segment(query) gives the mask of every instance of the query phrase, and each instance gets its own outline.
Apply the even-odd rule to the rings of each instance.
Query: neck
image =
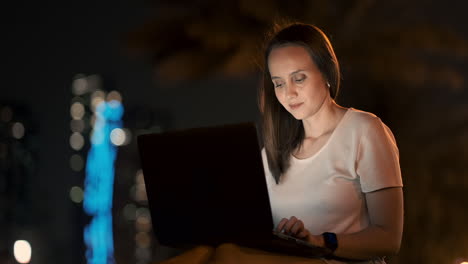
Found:
[[[323,103],[318,111],[312,116],[307,119],[302,120],[304,128],[305,134],[305,138],[317,138],[326,133],[334,129],[338,120],[340,106],[339,106],[328,96]]]

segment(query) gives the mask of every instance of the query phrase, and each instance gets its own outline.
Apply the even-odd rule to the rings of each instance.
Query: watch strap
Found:
[[[327,232],[326,232],[322,234],[322,235],[324,239],[325,247],[329,249],[330,249],[331,253],[332,253],[337,249],[338,245],[337,237],[335,233]]]

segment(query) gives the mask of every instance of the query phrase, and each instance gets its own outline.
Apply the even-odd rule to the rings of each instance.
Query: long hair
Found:
[[[286,172],[289,167],[290,158],[292,153],[296,148],[300,147],[305,137],[303,125],[301,120],[296,120],[279,102],[276,97],[268,66],[268,58],[271,52],[275,48],[290,45],[298,45],[304,47],[307,51],[327,82],[330,84],[329,90],[331,98],[335,99],[338,93],[340,84],[340,73],[339,64],[331,44],[327,37],[320,29],[315,26],[301,23],[291,23],[285,27],[272,32],[268,38],[264,49],[263,64],[263,85],[260,86],[258,95],[260,111],[262,114],[262,125],[264,145],[270,170],[276,182],[279,183],[281,175]]]

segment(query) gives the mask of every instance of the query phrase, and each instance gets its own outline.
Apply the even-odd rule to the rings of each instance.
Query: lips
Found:
[[[290,109],[294,110],[298,108],[304,104],[302,103],[298,103],[296,104],[289,104]]]

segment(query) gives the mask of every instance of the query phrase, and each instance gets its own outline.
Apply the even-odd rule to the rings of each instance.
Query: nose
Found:
[[[288,99],[292,99],[296,97],[297,97],[298,93],[297,92],[297,88],[295,84],[293,83],[289,85],[286,88],[286,98]]]

